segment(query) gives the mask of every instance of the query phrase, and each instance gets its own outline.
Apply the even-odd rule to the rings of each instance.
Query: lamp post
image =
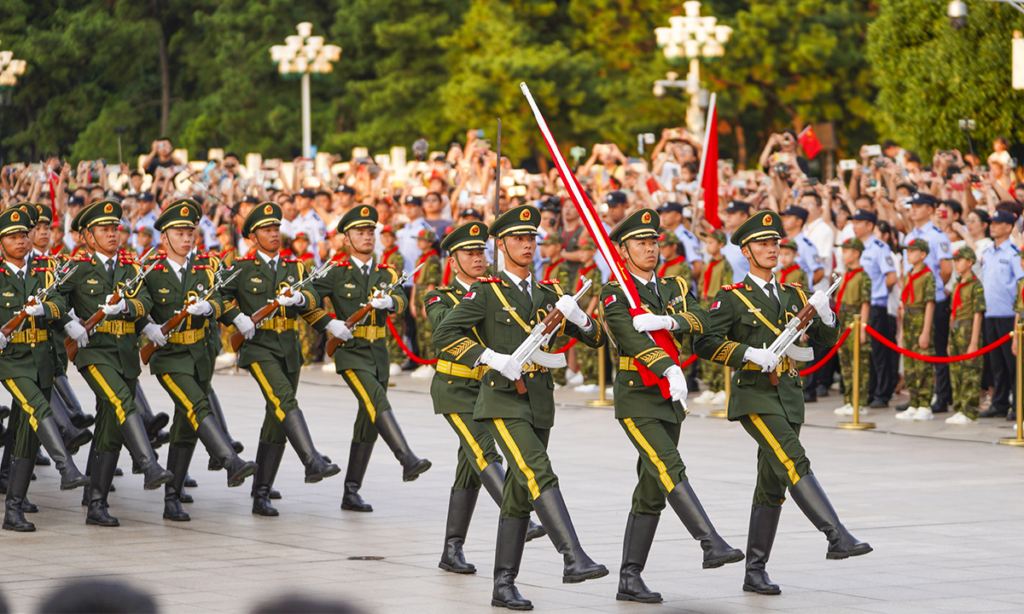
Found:
[[[724,45],[729,39],[733,31],[731,27],[717,24],[717,18],[713,16],[701,17],[700,12],[701,3],[697,0],[691,0],[683,3],[685,16],[669,16],[670,27],[660,27],[655,29],[657,43],[670,63],[677,64],[685,59],[689,59],[689,69],[685,82],[685,89],[690,95],[690,102],[687,112],[686,124],[690,131],[699,135],[703,130],[704,117],[700,104],[700,74],[699,57],[710,59],[724,55]],[[659,88],[659,84],[655,84],[655,93]]]
[[[310,91],[310,74],[326,74],[333,71],[333,62],[339,61],[342,49],[335,45],[325,45],[323,36],[311,36],[313,25],[307,21],[296,25],[297,35],[285,37],[285,45],[276,45],[271,47],[270,51],[272,59],[278,66],[279,73],[283,75],[301,75],[302,143],[303,157],[311,158]]]
[[[8,90],[17,84],[17,78],[24,74],[26,66],[25,60],[14,59],[12,51],[0,51],[0,92]]]

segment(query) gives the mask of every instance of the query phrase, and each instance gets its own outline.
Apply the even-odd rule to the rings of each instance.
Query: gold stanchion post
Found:
[[[725,407],[728,408],[730,393],[731,395],[731,368],[723,364],[724,374]],[[711,410],[709,414],[711,417],[718,418],[727,418],[728,414],[727,409],[720,409],[716,410]]]
[[[1000,444],[1020,447],[1024,447],[1024,414],[1022,414],[1022,391],[1024,391],[1024,382],[1021,381],[1024,376],[1024,323],[1016,325],[1014,332],[1018,349],[1016,359],[1016,378],[1015,399],[1016,421],[1016,437],[1010,438],[1001,438],[999,441]]]
[[[853,348],[852,367],[852,382],[848,383],[852,386],[851,395],[852,405],[854,409],[852,422],[841,422],[837,424],[837,428],[851,430],[865,430],[875,428],[875,423],[867,422],[860,422],[859,416],[861,399],[859,398],[860,378],[867,375],[860,373],[860,353],[861,349],[860,336],[862,326],[861,318],[858,313],[854,318],[850,336],[852,337]]]
[[[605,344],[597,348],[598,356],[598,379],[599,395],[598,399],[587,401],[586,405],[593,407],[605,407],[612,406],[614,402],[606,399],[606,369]]]

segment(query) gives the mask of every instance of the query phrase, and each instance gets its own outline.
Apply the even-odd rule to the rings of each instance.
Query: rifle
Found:
[[[556,307],[540,322],[530,331],[529,335],[512,354],[512,360],[521,365],[531,361],[549,368],[560,368],[565,366],[565,359],[564,354],[553,355],[539,349],[549,343],[555,331],[565,316]],[[592,284],[591,280],[581,277],[583,285],[573,297],[576,302],[588,291]],[[515,380],[516,391],[520,394],[525,394],[527,391],[521,377]]]
[[[216,273],[217,280],[215,284],[210,288],[208,293],[200,300],[197,295],[190,296],[181,310],[175,313],[173,317],[161,326],[161,333],[166,336],[179,328],[189,314],[186,308],[192,304],[201,300],[207,300],[219,289],[231,281],[241,273],[241,269],[236,271],[226,279],[222,278],[223,269]],[[148,364],[152,354],[159,348],[151,341],[141,349],[140,354],[143,365]]]
[[[55,272],[54,281],[46,287],[40,289],[31,297],[27,300],[25,305],[19,313],[15,314],[0,330],[0,334],[9,339],[20,327],[28,316],[26,310],[29,306],[42,303],[44,298],[48,296],[53,290],[67,280],[77,269],[77,265],[69,270],[68,267],[71,263],[70,261],[60,269]]]
[[[791,360],[806,362],[814,359],[813,352],[810,348],[794,346],[795,342],[802,337],[811,323],[816,312],[815,308],[808,303],[798,312],[796,317],[790,319],[783,331],[768,349],[774,353],[780,360],[785,356],[789,356]],[[838,275],[834,278],[834,282],[827,292],[830,297],[842,283],[842,277]],[[770,374],[770,380],[773,386],[777,386],[779,382],[777,371],[773,369]]]
[[[308,276],[302,280],[297,282],[286,288],[280,294],[290,297],[293,293],[312,281],[325,276],[333,267],[337,265],[337,261],[331,260],[310,272]],[[254,325],[258,327],[261,322],[272,315],[280,306],[276,298],[268,301],[268,305],[264,306],[252,315],[251,319]],[[230,338],[230,344],[234,352],[238,352],[239,348],[246,339],[242,333],[236,332]]]
[[[375,296],[379,294],[381,296],[388,294],[396,288],[401,287],[409,279],[421,268],[425,265],[425,261],[411,271],[404,274],[396,281],[375,293]],[[346,327],[352,330],[373,309],[371,304],[367,302],[357,311],[345,321]],[[333,356],[337,348],[343,341],[337,337],[331,337],[326,344],[326,353],[329,358]]]
[[[122,300],[122,292],[127,295],[135,287],[160,263],[158,261],[145,268],[134,278],[124,283],[121,287],[114,290],[108,305],[114,305]],[[94,313],[89,319],[82,324],[86,330],[87,334],[91,334],[94,329],[103,321],[106,315],[101,308]],[[69,359],[73,361],[75,358],[79,349],[78,343],[73,339],[69,337],[65,339],[64,343]],[[156,249],[152,246],[138,261],[143,262],[148,255]]]

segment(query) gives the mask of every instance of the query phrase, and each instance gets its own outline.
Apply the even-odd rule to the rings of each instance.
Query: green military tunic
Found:
[[[838,304],[839,327],[841,331],[853,326],[855,316],[859,315],[863,304],[871,301],[871,280],[862,267],[846,272],[843,284],[837,294]],[[860,335],[860,330],[851,330],[849,338],[839,349],[839,357],[844,385],[844,402],[852,405],[853,367],[853,335]],[[868,377],[871,347],[869,343],[862,343],[859,350],[859,403],[866,403],[868,396]]]
[[[903,305],[903,346],[911,351],[928,356],[934,355],[933,338],[929,339],[929,346],[925,349],[920,346],[919,339],[924,329],[925,311],[928,303],[935,303],[935,277],[926,266],[919,271],[913,271],[904,277],[904,287],[901,298]],[[933,384],[933,370],[929,363],[908,358],[903,359],[905,386],[910,396],[910,407],[930,407]]]
[[[970,279],[959,281],[953,292],[948,355],[957,356],[967,353],[973,335],[975,314],[986,312],[986,306],[983,283],[972,274]],[[970,359],[957,361],[950,364],[950,373],[953,396],[953,409],[972,419],[977,418],[980,401],[983,356]],[[1021,300],[1018,291],[1017,301]]]
[[[700,304],[705,311],[709,309],[715,297],[723,285],[731,285],[733,275],[731,266],[726,258],[720,254],[707,262],[699,283],[697,287]],[[717,393],[724,390],[725,374],[726,370],[721,366],[705,360],[699,361],[701,378],[708,390]],[[724,234],[721,239],[724,241]]]
[[[794,263],[788,267],[775,271],[776,280],[781,284],[788,284],[805,289],[810,288],[806,274],[799,264]]]
[[[387,343],[390,361],[393,364],[402,364],[406,359],[405,354],[398,343],[398,339],[404,334],[405,326],[405,318],[400,314],[393,314],[388,317],[398,335],[392,334],[389,329],[387,336]],[[397,246],[383,252],[380,263],[388,265],[397,271],[404,271],[404,259]]]

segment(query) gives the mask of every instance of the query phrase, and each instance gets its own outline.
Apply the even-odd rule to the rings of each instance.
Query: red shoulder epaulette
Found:
[[[347,259],[347,254],[343,253],[339,253],[334,256],[331,260],[337,262],[337,267],[346,267],[350,265],[350,260]]]
[[[166,259],[167,255],[163,252],[159,252],[148,257],[148,260],[159,260]]]
[[[282,261],[286,263],[295,263],[299,261],[295,258],[282,258]]]
[[[209,268],[213,268],[209,265],[195,265],[194,267],[193,265],[193,270],[204,270]]]
[[[250,255],[248,255],[244,257],[239,257],[235,259],[236,262],[245,261],[252,261],[256,260],[256,255],[257,254],[253,253]]]
[[[39,272],[50,271],[50,269],[46,267],[36,267],[32,269],[35,272]]]
[[[544,285],[554,285],[559,283],[560,282],[556,279],[550,279],[546,280],[541,280],[537,283]]]
[[[501,282],[501,279],[497,277],[481,277],[476,280],[484,283],[497,283]]]
[[[743,284],[741,283],[739,284],[735,284],[723,285],[720,290],[729,291],[730,291],[734,289],[742,288]]]
[[[86,254],[87,255],[75,256],[71,259],[75,261],[78,262],[88,262],[92,260],[92,258],[90,255]]]
[[[394,268],[393,265],[383,263],[379,263],[378,265],[378,269],[389,269]]]
[[[788,282],[782,285],[786,285],[791,286],[798,288],[803,288],[802,284],[795,282]]]
[[[207,251],[205,252],[198,252],[196,255],[196,259],[208,259],[212,256],[211,252]]]
[[[54,260],[58,260],[59,258],[55,256],[50,256],[43,254],[37,256],[33,256],[33,259],[38,260],[48,260],[46,261]]]
[[[165,270],[165,268],[163,264],[156,264],[152,266],[154,270]]]

